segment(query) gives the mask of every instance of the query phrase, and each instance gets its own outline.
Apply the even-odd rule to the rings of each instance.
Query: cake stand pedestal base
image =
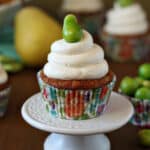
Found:
[[[45,141],[44,146],[44,150],[110,150],[110,143],[108,137],[103,134],[90,135],[82,136],[66,135],[62,134],[58,134],[52,133],[54,134],[49,135]]]
[[[126,124],[131,117],[133,115],[134,111],[132,104],[126,99],[126,97],[120,95],[114,92],[112,92],[110,98],[107,108],[104,114],[98,117],[92,119],[84,120],[68,120],[56,118],[51,117],[47,112],[40,93],[34,95],[27,100],[24,104],[21,111],[24,119],[27,123],[31,125],[31,126],[44,131],[51,132],[52,134],[48,136],[44,143],[44,150],[110,150],[110,144],[109,139],[102,133],[107,133],[115,130],[120,128],[121,127]]]

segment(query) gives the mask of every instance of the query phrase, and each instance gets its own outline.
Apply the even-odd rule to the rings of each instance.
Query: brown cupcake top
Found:
[[[48,84],[55,87],[65,89],[86,89],[97,88],[105,85],[112,81],[115,75],[111,70],[102,78],[98,79],[79,80],[63,80],[50,78],[45,75],[43,71],[40,72],[40,76],[43,81]]]

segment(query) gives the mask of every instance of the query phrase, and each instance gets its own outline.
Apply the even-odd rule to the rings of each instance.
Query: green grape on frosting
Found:
[[[83,35],[83,33],[82,29],[78,23],[77,20],[76,16],[75,16],[71,14],[70,14],[66,16],[64,20],[63,29],[63,37],[65,41],[72,43],[72,42],[76,42],[80,41]]]
[[[122,7],[127,7],[133,4],[134,2],[134,0],[117,0],[117,3]]]

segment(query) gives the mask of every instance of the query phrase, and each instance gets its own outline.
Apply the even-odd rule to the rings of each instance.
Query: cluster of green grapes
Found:
[[[124,77],[121,82],[120,87],[121,92],[126,95],[133,97],[140,101],[145,100],[150,100],[150,63],[145,63],[140,66],[138,70],[138,76],[133,78],[131,77]],[[150,129],[143,129],[138,132],[138,138],[141,144],[145,146],[150,147]]]
[[[139,67],[138,72],[138,77],[133,77],[135,78],[129,77],[124,77],[121,82],[120,87],[121,92],[126,95],[133,97],[134,97],[139,100],[150,100],[150,63],[147,63],[143,64]]]

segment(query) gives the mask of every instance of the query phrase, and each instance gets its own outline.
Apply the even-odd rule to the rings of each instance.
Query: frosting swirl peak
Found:
[[[144,11],[140,5],[141,4],[135,3],[130,6],[126,7],[121,7],[117,2],[112,9],[108,12],[107,17],[107,22],[104,28],[108,33],[122,35],[140,34],[144,33],[148,31],[148,23],[145,12]]]
[[[51,52],[48,56],[48,62],[44,67],[44,73],[46,76],[58,79],[69,80],[74,79],[78,80],[91,79],[96,79],[101,78],[107,74],[109,69],[107,63],[104,59],[104,53],[102,48],[93,42],[93,40],[91,36],[87,31],[83,31],[83,36],[81,40],[81,41],[74,43],[69,43],[67,42],[63,39],[57,41],[52,44],[51,48]]]

